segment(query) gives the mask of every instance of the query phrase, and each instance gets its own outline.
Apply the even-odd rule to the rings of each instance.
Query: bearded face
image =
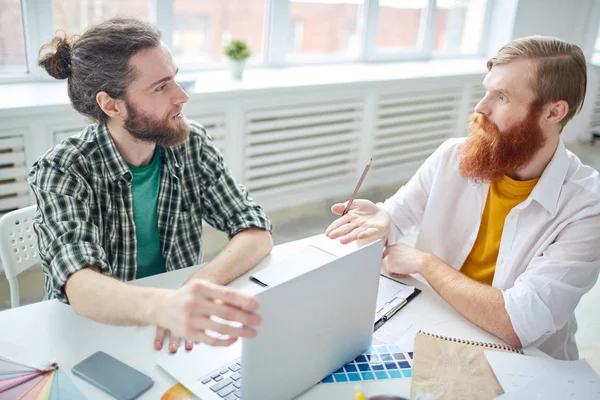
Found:
[[[128,116],[124,123],[124,128],[134,137],[142,141],[156,143],[157,145],[174,146],[184,143],[189,137],[190,131],[190,127],[187,121],[181,113],[181,108],[175,109],[163,116],[159,116],[147,115],[137,110],[135,106],[129,101],[125,101]]]
[[[461,175],[476,182],[490,182],[500,180],[504,176],[512,172],[521,170],[531,162],[535,155],[543,146],[545,142],[545,137],[539,123],[539,117],[541,113],[541,107],[533,105],[524,120],[501,132],[497,125],[488,120],[484,115],[477,113],[473,114],[468,126],[468,137],[466,142],[461,146],[459,155],[460,159],[459,167]]]

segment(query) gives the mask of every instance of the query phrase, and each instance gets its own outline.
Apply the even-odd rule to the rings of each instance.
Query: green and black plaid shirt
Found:
[[[39,206],[34,222],[45,279],[45,299],[56,298],[67,303],[63,285],[72,273],[89,266],[98,266],[104,274],[126,281],[135,279],[137,266],[136,241],[131,182],[133,174],[118,152],[105,125],[90,125],[79,135],[67,139],[52,148],[33,165],[28,179]],[[256,227],[271,231],[271,224],[261,207],[250,198],[245,188],[233,179],[221,155],[200,124],[191,122],[190,139],[184,144],[171,148],[164,148],[162,152],[163,162],[158,203],[158,226],[163,257],[168,271],[199,264],[202,259],[202,219],[231,237],[244,229]]]

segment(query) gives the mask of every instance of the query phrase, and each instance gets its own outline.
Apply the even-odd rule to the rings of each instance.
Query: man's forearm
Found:
[[[217,284],[226,285],[258,264],[265,256],[269,254],[273,246],[271,234],[267,231],[257,228],[250,228],[237,233],[219,254],[191,277],[190,279],[205,279]]]
[[[165,289],[139,287],[127,284],[116,279],[100,274],[93,266],[79,271],[70,276],[66,284],[66,293],[72,308],[78,314],[103,323],[114,325],[145,325],[156,324],[155,309],[160,300],[165,293]]]
[[[483,329],[497,336],[513,346],[521,347],[521,343],[513,328],[508,314],[505,307],[503,296],[500,290],[473,280],[464,275],[435,256],[427,258],[419,272],[439,295],[455,309],[473,323]]]

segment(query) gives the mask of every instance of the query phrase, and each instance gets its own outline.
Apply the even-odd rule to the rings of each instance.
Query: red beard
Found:
[[[508,174],[523,169],[543,146],[545,142],[545,138],[538,121],[541,109],[533,107],[527,118],[516,126],[504,132],[500,132],[497,126],[482,115],[477,113],[473,114],[468,126],[468,137],[466,142],[460,147],[459,152],[460,161],[459,165],[461,176],[479,183],[497,181],[501,179]]]

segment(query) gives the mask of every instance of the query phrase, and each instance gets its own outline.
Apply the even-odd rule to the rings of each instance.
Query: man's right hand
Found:
[[[345,244],[358,240],[360,245],[366,244],[381,239],[386,242],[390,232],[391,220],[387,213],[372,202],[368,200],[357,199],[353,203],[348,213],[334,221],[326,230],[326,235],[331,239],[335,239],[340,238],[340,243]],[[342,215],[347,203],[334,204],[331,209],[334,214]]]
[[[254,327],[261,323],[261,317],[254,312],[259,308],[259,302],[255,297],[233,289],[211,283],[207,281],[197,279],[188,282],[179,289],[166,292],[155,309],[155,319],[158,326],[156,340],[161,340],[161,347],[165,336],[165,330],[160,328],[161,327],[171,331],[172,341],[177,337],[186,338],[186,348],[191,348],[191,343],[204,343],[214,346],[227,346],[232,344],[240,337],[253,337],[257,335]],[[207,330],[226,335],[226,338],[216,338],[207,334]],[[234,325],[215,321],[211,315],[234,323]]]

